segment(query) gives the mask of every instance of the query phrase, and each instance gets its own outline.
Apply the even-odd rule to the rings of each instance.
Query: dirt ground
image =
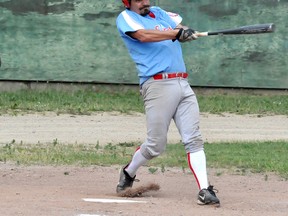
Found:
[[[215,215],[230,216],[237,215],[262,216],[267,215],[286,216],[288,211],[288,182],[271,173],[257,174],[248,173],[244,175],[236,171],[228,170],[208,169],[210,182],[219,190],[218,196],[221,201],[221,208],[196,205],[196,197],[198,190],[193,176],[188,168],[185,170],[173,168],[151,174],[146,166],[139,169],[137,176],[141,182],[135,182],[135,186],[145,184],[150,182],[159,184],[161,188],[156,192],[149,192],[142,197],[134,198],[121,198],[116,196],[115,189],[118,179],[118,171],[120,166],[105,167],[93,166],[84,168],[73,166],[61,167],[19,166],[12,164],[0,163],[0,215],[7,216],[21,215],[26,216],[37,215],[49,216],[53,215],[68,216],[116,216],[173,215],[177,216],[196,215]],[[56,138],[59,143],[98,143],[102,144],[135,141],[143,142],[145,135],[145,116],[141,114],[127,115],[120,115],[116,113],[99,113],[88,116],[58,115],[51,113],[36,114],[12,116],[4,115],[0,116],[0,144],[5,144],[13,141],[27,143],[52,143]],[[268,116],[260,117],[247,115],[241,116],[228,114],[219,115],[201,114],[201,127],[203,135],[206,141],[252,140],[288,140],[288,116]],[[168,138],[169,142],[179,142],[180,138],[174,124],[172,122]],[[105,199],[100,202],[85,202],[83,198]],[[113,203],[117,201],[131,201],[141,201],[134,203]],[[101,203],[104,201],[115,201],[112,203]]]

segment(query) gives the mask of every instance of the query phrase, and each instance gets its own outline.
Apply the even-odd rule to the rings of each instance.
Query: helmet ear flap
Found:
[[[126,8],[130,8],[130,0],[122,0],[123,3]]]

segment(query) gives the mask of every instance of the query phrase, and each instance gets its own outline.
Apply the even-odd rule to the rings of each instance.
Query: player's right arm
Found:
[[[134,32],[126,32],[126,34],[135,39],[140,41],[141,42],[157,42],[165,40],[176,40],[177,34],[179,33],[179,29],[170,30],[166,31],[152,30],[141,29]]]

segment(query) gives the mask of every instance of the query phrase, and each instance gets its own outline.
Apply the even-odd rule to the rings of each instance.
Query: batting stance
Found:
[[[145,107],[147,126],[147,139],[136,151],[130,163],[125,166],[121,169],[119,182],[116,189],[117,193],[121,193],[126,189],[132,187],[138,168],[147,162],[163,153],[166,147],[167,141],[167,133],[171,120],[173,119],[180,133],[187,155],[189,166],[195,177],[199,188],[198,200],[198,204],[210,204],[219,205],[220,201],[216,196],[212,186],[208,182],[206,167],[206,157],[204,151],[203,140],[199,128],[199,109],[196,97],[187,80],[188,75],[182,55],[182,51],[180,43],[191,41],[197,39],[196,33],[193,29],[186,27],[181,24],[182,18],[178,14],[167,12],[158,7],[150,7],[150,0],[121,0],[126,8],[117,18],[117,27],[124,42],[132,58],[136,64],[140,81],[141,91]]]

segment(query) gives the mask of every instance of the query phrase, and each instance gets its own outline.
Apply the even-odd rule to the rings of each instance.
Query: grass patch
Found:
[[[223,95],[217,94],[219,95],[212,95],[208,96],[198,95],[199,105],[202,112],[217,113],[221,113],[225,112],[239,114],[252,114],[265,115],[269,114],[284,115],[288,115],[288,99],[287,95],[272,95],[268,96],[260,95]]]
[[[117,92],[104,92],[106,91],[97,92],[90,90],[70,92],[52,90],[42,91],[38,91],[24,90],[26,91],[8,92],[0,92],[0,113],[8,113],[13,114],[29,112],[44,112],[48,111],[55,112],[59,114],[63,113],[78,114],[84,114],[88,115],[93,112],[99,112],[103,111],[108,112],[116,111],[125,113],[134,112],[144,112],[140,95],[133,91],[125,92],[127,93]]]
[[[258,173],[269,172],[273,172],[279,174],[288,178],[288,165],[287,161],[288,143],[287,141],[277,141],[271,142],[269,141],[263,142],[257,141],[259,142],[236,142],[232,143],[210,144],[206,145],[207,153],[210,158],[208,161],[208,166],[213,167],[224,168],[237,167],[240,171],[245,173],[246,170],[251,170]]]
[[[55,142],[48,144],[26,145],[12,142],[0,147],[0,161],[26,165],[74,165],[85,166],[96,165],[107,166],[118,164],[125,164],[129,162],[137,146],[137,143],[121,143],[114,145],[109,144],[105,146],[101,146],[97,144],[93,145],[79,145],[77,144],[65,145]],[[207,160],[207,166],[213,168],[224,168],[238,170],[242,173],[249,171],[258,173],[273,172],[280,175],[288,180],[288,166],[287,159],[288,141],[275,141],[273,142],[242,142],[220,143],[209,143],[205,145]],[[166,151],[161,156],[150,161],[148,165],[152,170],[157,166],[163,173],[169,167],[180,167],[183,169],[188,169],[184,147],[180,144],[169,144]]]
[[[113,145],[109,144],[103,147],[98,144],[94,145],[72,144],[67,145],[56,142],[49,144],[32,144],[30,145],[18,144],[11,142],[11,143],[4,145],[0,148],[0,161],[5,162],[13,162],[17,164],[28,165],[78,165],[82,166],[97,165],[105,165],[123,164],[127,162],[135,150],[135,148],[132,148],[130,144],[128,148],[123,145]]]
[[[103,90],[99,91],[87,90],[81,90],[72,92],[51,90],[42,91],[22,90],[21,91],[11,92],[0,92],[0,114],[3,113],[14,114],[32,112],[43,112],[50,111],[58,113],[83,114],[89,114],[100,111],[110,112],[115,111],[124,113],[137,112],[143,113],[144,111],[142,99],[138,91],[134,90],[123,92],[111,92]],[[206,95],[199,93],[197,96],[201,112],[216,113],[227,113],[269,115],[288,115],[288,97],[285,95],[273,95],[269,96],[265,95],[255,95],[243,94],[231,95],[216,93],[213,95]]]
[[[0,114],[11,114],[15,115],[24,113],[43,112],[49,111],[58,113],[83,114],[88,115],[94,112],[110,112],[115,111],[124,113],[137,112],[143,113],[144,111],[142,99],[138,91],[114,92],[104,91],[82,90],[73,92],[50,90],[40,91],[24,90],[13,92],[0,92]],[[113,145],[109,144],[103,147],[98,144],[92,145],[77,145],[79,144],[63,145],[56,140],[49,144],[41,144],[31,145],[17,144],[13,141],[5,145],[0,146],[0,161],[5,162],[14,162],[18,164],[30,165],[34,164],[41,165],[78,165],[82,166],[124,164],[130,161],[131,157],[135,150],[137,144],[133,143],[121,143],[117,145]],[[288,166],[287,159],[288,141],[279,142],[246,142],[216,143],[206,144],[207,163],[208,167],[220,168],[238,168],[243,174],[247,170],[251,170],[254,172],[274,172],[288,179]],[[285,95],[255,95],[243,94],[231,95],[216,93],[212,95],[207,95],[199,93],[197,96],[201,112],[216,113],[214,114],[225,113],[269,115],[288,115],[288,97]],[[181,167],[184,169],[188,168],[183,146],[180,144],[175,145],[168,145],[167,150],[164,154],[154,160],[150,161],[149,166],[160,167],[155,169],[164,172],[167,167]],[[155,171],[153,167],[150,170],[151,173]]]

